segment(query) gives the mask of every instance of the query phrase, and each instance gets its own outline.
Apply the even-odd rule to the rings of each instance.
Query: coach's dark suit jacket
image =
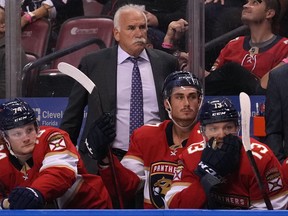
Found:
[[[279,67],[270,72],[267,90],[266,97],[266,108],[265,112],[266,128],[266,138],[265,143],[271,148],[278,159],[281,163],[288,155],[288,64]]]
[[[98,88],[102,104],[103,110],[106,112],[116,113],[116,92],[117,56],[117,45],[115,47],[104,49],[86,56],[80,61],[79,69],[87,75],[95,83]],[[95,102],[95,100],[80,84],[75,83],[70,95],[68,105],[64,113],[60,128],[68,132],[74,144],[76,145],[80,130],[83,118],[83,110],[88,103],[88,114],[87,119],[81,139],[79,149],[82,154],[87,151],[86,147],[84,143],[88,130],[92,122],[97,119],[101,114],[97,111],[99,104]],[[163,102],[161,92],[162,85],[165,78],[168,74],[178,69],[178,62],[175,57],[162,51],[153,49],[146,49],[148,55],[150,60],[154,77],[161,120],[166,119],[166,112],[163,107]]]

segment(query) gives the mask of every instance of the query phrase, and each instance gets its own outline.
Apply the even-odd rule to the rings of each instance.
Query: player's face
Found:
[[[147,27],[146,22],[145,15],[139,11],[131,10],[132,11],[123,12],[119,19],[119,24],[120,28],[119,29],[115,28],[114,31],[114,35],[115,39],[119,44],[122,49],[132,56],[138,57],[141,52],[142,52],[146,45],[147,39]]]
[[[230,121],[226,122],[221,122],[209,124],[207,124],[204,128],[203,133],[204,131],[204,136],[206,139],[206,141],[211,140],[209,139],[214,138],[213,148],[217,148],[215,147],[221,148],[221,147],[223,143],[223,139],[226,135],[230,134],[237,135],[238,133],[238,128],[233,121]]]
[[[247,24],[252,23],[262,23],[267,17],[267,12],[266,5],[264,1],[256,0],[247,0],[247,4],[243,5],[242,15],[241,20],[242,18],[243,23]]]
[[[7,136],[7,140],[8,140],[14,153],[17,155],[23,155],[30,154],[33,152],[36,142],[37,132],[34,123],[31,123],[26,125],[6,131]]]
[[[173,118],[179,125],[184,126],[190,125],[195,119],[199,110],[199,108],[201,101],[199,97],[199,94],[195,88],[191,87],[187,87],[183,86],[185,87],[177,87],[173,88],[172,93],[170,99],[171,110],[171,114]]]

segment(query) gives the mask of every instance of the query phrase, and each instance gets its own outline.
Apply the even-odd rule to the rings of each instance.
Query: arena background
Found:
[[[57,98],[23,98],[23,101],[24,100],[30,104],[32,108],[36,111],[37,115],[37,121],[38,119],[40,125],[45,125],[50,126],[59,127],[66,107],[68,102],[68,98],[64,97],[61,97]],[[255,135],[254,134],[253,131],[254,127],[253,122],[253,118],[256,114],[256,103],[260,104],[265,102],[265,97],[263,96],[250,96],[251,102],[251,124],[250,131],[251,136]],[[232,101],[239,113],[240,115],[240,108],[239,97],[237,96],[225,96],[228,98]],[[212,96],[206,96],[203,101],[213,98]],[[82,121],[85,121],[87,115],[86,110],[84,114],[84,120]],[[5,101],[5,99],[0,99],[1,103]]]
[[[243,215],[248,216],[253,214],[253,216],[273,215],[277,216],[288,215],[287,211],[266,211],[220,210],[185,210],[181,209],[173,210],[58,210],[47,209],[43,210],[2,210],[0,216],[9,216],[13,215],[18,216],[48,216],[52,215],[63,216],[87,216],[99,215],[110,216],[114,215],[121,216],[130,216],[134,215],[141,216],[147,215],[152,216],[176,216],[180,215],[207,216]],[[19,23],[15,21],[20,18],[20,14],[17,13],[17,1],[5,0],[8,7],[6,11],[9,18],[7,21],[7,36],[6,38],[8,46],[7,54],[9,57],[6,62],[7,64],[7,69],[10,73],[6,83],[7,87],[7,98],[20,97],[19,84],[16,78],[20,74],[16,74],[19,68],[19,63],[18,59],[19,53],[17,47],[20,41],[20,29],[16,27]],[[49,98],[33,98],[25,97],[24,100],[28,102],[37,113],[37,118],[41,126],[42,125],[48,125],[56,127],[59,127],[65,109],[69,98]],[[193,11],[189,15],[189,23],[194,27],[189,29],[189,36],[190,34],[188,50],[193,50],[193,53],[199,53],[199,55],[192,55],[191,62],[195,62],[192,66],[191,71],[198,71],[199,68],[204,68],[204,50],[201,24],[203,23],[201,11],[198,3],[202,0],[193,0],[189,6],[189,11]],[[251,96],[251,115],[255,117],[256,111],[256,103],[264,103],[266,97],[262,96]],[[228,96],[235,105],[240,112],[239,97],[237,96]],[[251,118],[251,134],[253,137],[253,118]],[[1,104],[6,99],[0,99]],[[212,97],[206,96],[205,99],[206,100]],[[206,44],[206,49],[208,48],[210,44]]]

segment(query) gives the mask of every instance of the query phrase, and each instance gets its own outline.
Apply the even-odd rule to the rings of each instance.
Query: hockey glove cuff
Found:
[[[91,157],[96,160],[101,160],[106,157],[109,149],[110,144],[113,142],[116,136],[116,131],[112,116],[110,113],[104,113],[102,116],[93,123],[86,138],[85,143]]]

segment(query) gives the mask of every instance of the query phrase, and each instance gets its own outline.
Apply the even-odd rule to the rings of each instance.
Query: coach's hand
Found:
[[[42,209],[44,206],[44,199],[42,194],[37,190],[32,188],[26,187],[16,187],[16,188],[12,190],[12,191],[9,195],[8,200],[10,204],[10,209]]]
[[[106,157],[109,149],[110,144],[112,143],[116,136],[116,131],[112,116],[110,113],[104,113],[100,118],[95,121],[89,131],[85,142],[89,152],[89,155],[94,159],[99,161]]]

